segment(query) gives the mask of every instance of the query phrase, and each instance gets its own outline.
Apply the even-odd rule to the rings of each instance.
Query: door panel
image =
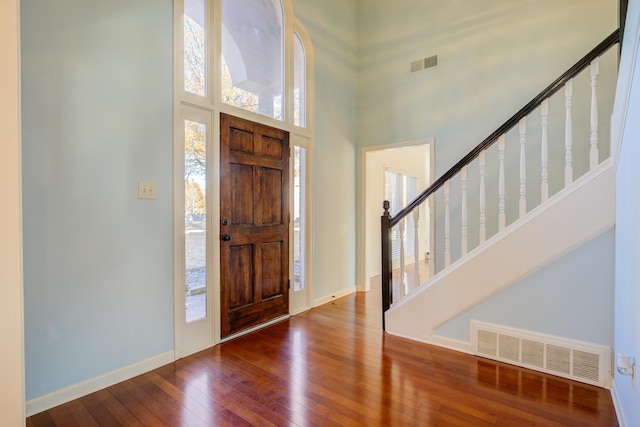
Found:
[[[230,275],[229,298],[229,310],[237,309],[248,305],[252,303],[254,293],[252,287],[253,269],[253,247],[250,245],[236,246],[230,247],[230,265],[234,274]]]
[[[253,132],[247,131],[241,129],[231,128],[230,131],[229,148],[232,153],[236,152],[252,154],[254,153],[253,144]]]
[[[251,166],[246,165],[230,164],[231,185],[233,190],[231,196],[231,210],[228,215],[231,219],[231,223],[237,225],[254,225],[254,202],[253,198],[247,196],[255,194],[253,179],[254,172]]]
[[[289,137],[287,132],[226,115],[221,114],[221,230],[221,335],[224,337],[289,313],[289,258]]]
[[[281,202],[283,195],[283,180],[282,171],[271,169],[264,169],[262,172],[262,180],[261,184],[262,194],[262,203],[263,207],[262,214],[262,225],[276,225],[282,223],[282,215],[283,207]]]
[[[268,137],[269,136],[263,136],[263,153],[264,157],[278,159],[282,158],[283,151],[283,146],[280,140]]]
[[[279,296],[281,291],[280,281],[283,273],[281,269],[282,263],[282,242],[262,243],[262,278],[263,286],[262,295],[263,299],[267,299]]]

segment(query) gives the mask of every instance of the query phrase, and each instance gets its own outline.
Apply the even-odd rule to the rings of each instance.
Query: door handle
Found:
[[[231,240],[231,236],[228,234],[223,234],[221,237],[222,240],[225,241],[229,241]]]

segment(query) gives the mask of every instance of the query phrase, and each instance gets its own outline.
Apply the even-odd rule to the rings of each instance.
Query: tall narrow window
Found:
[[[222,101],[228,104],[280,120],[284,120],[283,113],[283,84],[284,78],[283,65],[284,51],[282,22],[283,18],[282,4],[277,0],[222,0]]]
[[[185,0],[184,5],[184,91],[202,96],[207,96],[207,91],[206,82],[207,78],[206,61],[206,35],[205,4],[204,0]]]
[[[294,32],[294,102],[293,121],[294,125],[301,127],[306,127],[306,77],[305,73],[306,67],[306,61],[304,48],[299,36]]]
[[[305,249],[306,223],[305,219],[306,187],[306,172],[305,168],[306,162],[306,148],[295,146],[293,151],[294,177],[294,192],[293,221],[294,237],[293,241],[294,249],[294,256],[293,260],[294,270],[294,291],[299,291],[305,289],[306,285],[305,280]]]
[[[417,177],[404,174],[400,172],[395,172],[388,170],[385,173],[385,198],[390,201],[390,211],[392,215],[397,213],[401,209],[407,205],[417,194]],[[413,254],[415,246],[415,227],[413,215],[408,215],[406,221],[406,225],[404,235],[404,248],[405,254]],[[395,226],[392,230],[392,259],[397,261],[400,257],[400,228]]]
[[[205,124],[188,120],[184,120],[185,166],[185,265],[186,321],[191,322],[207,317],[207,303],[206,293],[207,289],[206,246],[206,172],[206,136],[207,128]]]

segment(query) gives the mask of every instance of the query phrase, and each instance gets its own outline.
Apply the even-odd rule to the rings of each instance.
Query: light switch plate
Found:
[[[138,184],[138,199],[156,199],[156,186],[155,182],[147,182],[140,181]]]

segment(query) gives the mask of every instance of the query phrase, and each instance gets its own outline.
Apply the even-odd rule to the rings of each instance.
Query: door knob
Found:
[[[231,240],[231,236],[228,234],[223,234],[221,238],[222,238],[223,241],[229,241]]]

